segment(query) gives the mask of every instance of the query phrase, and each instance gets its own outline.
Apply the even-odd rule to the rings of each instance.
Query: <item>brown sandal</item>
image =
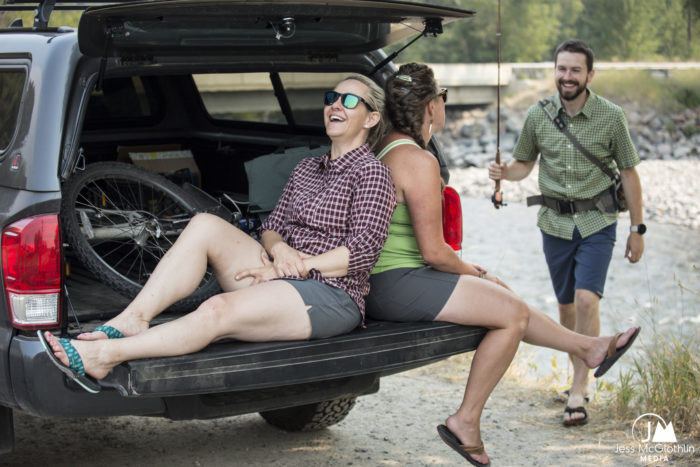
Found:
[[[635,331],[624,346],[617,348],[617,343],[622,333],[616,334],[611,341],[608,350],[607,355],[594,374],[595,378],[602,377],[623,354],[628,350],[639,334],[641,327],[637,327]]]
[[[482,463],[478,461],[471,456],[472,454],[477,455],[485,454],[483,443],[477,446],[464,446],[461,442],[446,425],[438,425],[437,430],[442,440],[449,446],[457,452],[469,462],[476,467],[487,467],[491,465],[490,462],[486,463]]]

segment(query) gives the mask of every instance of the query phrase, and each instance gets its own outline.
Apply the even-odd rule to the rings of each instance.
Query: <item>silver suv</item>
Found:
[[[92,328],[120,312],[148,277],[153,266],[195,212],[208,209],[255,235],[257,225],[274,203],[289,170],[300,157],[319,152],[328,144],[321,119],[322,94],[349,72],[364,73],[381,84],[395,68],[381,48],[404,39],[436,40],[445,21],[470,17],[472,12],[406,2],[366,0],[285,1],[189,0],[99,3],[84,10],[77,29],[47,26],[52,8],[85,8],[90,2],[4,0],[0,12],[35,8],[35,23],[27,28],[17,21],[0,32],[0,214],[3,295],[0,301],[0,454],[13,450],[13,411],[20,410],[37,416],[70,417],[153,415],[177,419],[212,418],[259,411],[268,422],[287,430],[319,429],[342,420],[358,396],[378,391],[380,378],[476,348],[485,330],[448,324],[372,322],[348,335],[309,342],[246,343],[229,340],[216,343],[193,355],[126,362],[112,370],[99,394],[87,394],[54,369],[34,333],[47,328],[68,337]],[[205,278],[197,292],[158,317],[165,321],[189,311],[218,288],[213,277]],[[439,148],[431,147],[440,161]]]

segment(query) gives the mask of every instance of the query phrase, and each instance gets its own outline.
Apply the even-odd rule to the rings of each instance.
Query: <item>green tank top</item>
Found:
[[[391,219],[388,236],[372,274],[375,274],[398,268],[419,268],[427,265],[419,250],[407,204],[397,203],[396,207]],[[417,143],[408,139],[400,139],[394,141],[385,147],[377,156],[379,160],[394,147],[405,144],[411,144],[421,148]]]
[[[398,268],[419,268],[427,265],[420,252],[417,243],[408,208],[406,204],[398,203],[392,216],[387,239],[385,244],[380,253],[379,258],[371,274],[375,274]]]

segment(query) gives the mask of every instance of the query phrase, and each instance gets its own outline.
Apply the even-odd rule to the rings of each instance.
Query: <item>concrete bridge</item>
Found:
[[[241,112],[274,112],[279,110],[267,72],[243,74],[217,75],[200,75],[195,78],[209,110],[212,114],[227,114]],[[449,88],[448,106],[483,106],[495,103],[497,98],[498,66],[494,62],[485,64],[428,64],[433,68],[440,86]],[[304,108],[303,102],[315,103],[308,108],[317,109],[323,91],[330,89],[347,74],[342,73],[310,75],[305,74],[283,73],[282,80],[286,89],[290,90],[288,97],[294,108]],[[500,81],[502,90],[518,77],[539,79],[553,76],[554,62],[544,62],[540,63],[512,63],[500,64]],[[595,68],[601,70],[608,69],[631,70],[646,69],[661,74],[667,74],[673,70],[700,69],[700,62],[655,62],[633,63],[597,62]]]
[[[440,86],[450,88],[448,105],[487,105],[497,102],[498,67],[495,62],[485,64],[430,64],[434,71]],[[521,77],[540,79],[549,77],[553,79],[554,62],[540,62],[536,63],[511,63],[501,64],[500,71],[500,81],[502,90],[515,80]],[[593,67],[597,70],[650,70],[656,74],[665,76],[672,71],[679,70],[700,69],[700,62],[686,62],[682,63],[672,62],[596,62]]]
[[[196,75],[195,80],[209,110],[213,114],[221,113],[255,111],[278,111],[279,107],[267,73],[246,73],[248,74]],[[497,64],[430,64],[434,71],[440,86],[449,88],[448,105],[487,105],[497,100]],[[303,102],[314,103],[308,109],[318,109],[322,92],[332,88],[335,84],[347,75],[347,73],[309,74],[281,73],[281,78],[293,107],[298,109],[306,107]],[[507,86],[513,74],[510,65],[501,65],[501,87]]]

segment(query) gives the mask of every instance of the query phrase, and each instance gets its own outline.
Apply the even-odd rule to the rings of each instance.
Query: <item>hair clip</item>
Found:
[[[408,75],[400,74],[401,75],[396,75],[395,78],[407,82],[411,83],[412,81],[412,77]]]

